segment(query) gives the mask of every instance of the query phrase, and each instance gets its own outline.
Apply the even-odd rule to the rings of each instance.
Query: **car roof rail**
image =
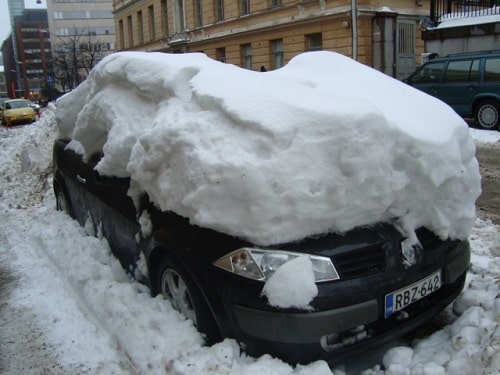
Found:
[[[500,50],[486,50],[482,51],[473,51],[469,52],[455,53],[446,55],[446,57],[455,57],[473,55],[477,55],[496,54],[500,54]]]

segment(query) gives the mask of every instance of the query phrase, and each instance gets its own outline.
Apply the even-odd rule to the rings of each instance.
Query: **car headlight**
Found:
[[[293,259],[304,255],[308,255],[311,261],[315,278],[315,282],[320,282],[336,280],[340,278],[330,258],[307,254],[276,250],[267,250],[251,248],[241,248],[222,257],[213,263],[216,266],[232,273],[255,280],[262,281],[267,281],[276,271],[280,267],[287,262]]]

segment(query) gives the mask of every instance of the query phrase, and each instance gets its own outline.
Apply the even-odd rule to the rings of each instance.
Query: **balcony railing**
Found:
[[[436,25],[448,18],[469,17],[473,17],[493,15],[500,15],[500,0],[431,0],[430,18]]]

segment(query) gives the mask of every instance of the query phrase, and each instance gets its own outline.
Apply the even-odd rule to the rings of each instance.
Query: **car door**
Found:
[[[109,176],[101,176],[95,169],[101,155],[96,155],[85,163],[80,155],[65,147],[66,142],[55,148],[58,169],[64,176],[64,180],[68,193],[68,197],[74,215],[81,225],[92,231],[97,235],[102,234],[108,241],[112,251],[126,269],[130,269],[136,262],[138,255],[138,248],[135,238],[140,229],[139,225],[136,219],[136,211],[132,200],[127,194],[129,179],[118,178]]]
[[[450,61],[447,66],[444,76],[443,82],[438,93],[436,96],[448,104],[458,113],[464,116],[472,115],[472,103],[479,90],[479,74],[480,58],[472,59],[467,59]]]
[[[92,171],[87,164],[83,162],[82,157],[72,150],[67,147],[68,142],[58,140],[54,148],[54,158],[57,172],[62,175],[65,187],[68,193],[67,198],[71,207],[74,218],[84,227],[91,215],[89,209],[86,189],[87,187],[85,183],[91,175]]]
[[[480,92],[490,97],[500,98],[500,59],[499,55],[494,57],[489,57],[484,59],[484,70],[483,68],[484,76],[481,85]]]
[[[435,97],[439,97],[440,93],[440,89],[443,76],[443,72],[446,65],[446,61],[437,61],[425,64],[412,75],[408,78],[407,82],[411,85]]]
[[[101,231],[103,235],[108,241],[113,252],[125,268],[129,269],[135,265],[139,252],[136,236],[140,232],[140,227],[137,220],[136,209],[132,200],[127,194],[130,183],[130,178],[120,178],[112,176],[105,176],[98,173],[96,166],[100,159],[100,155],[89,160],[88,165],[91,171],[90,175],[85,177],[86,182],[79,182],[86,185],[87,197],[87,204],[97,231]]]

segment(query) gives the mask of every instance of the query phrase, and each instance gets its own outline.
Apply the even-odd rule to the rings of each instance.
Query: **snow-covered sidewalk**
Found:
[[[304,366],[293,367],[278,359],[267,356],[252,359],[241,352],[236,342],[229,339],[211,347],[202,347],[202,339],[190,322],[185,320],[162,298],[151,298],[148,290],[127,276],[111,253],[105,240],[90,235],[74,221],[56,210],[51,188],[51,146],[56,133],[48,111],[46,116],[34,125],[0,130],[0,171],[1,183],[0,206],[0,269],[2,273],[0,291],[0,373],[5,374],[236,374],[344,374],[345,368],[330,369],[325,362],[320,361]],[[380,360],[380,366],[367,365],[364,375],[414,374],[431,375],[451,374],[497,374],[500,370],[500,279],[500,246],[499,227],[478,218],[470,238],[473,251],[472,265],[465,290],[445,314],[450,323],[441,329],[407,346],[392,347]],[[497,133],[491,132],[482,141],[490,141]],[[462,314],[456,318],[452,311]]]

